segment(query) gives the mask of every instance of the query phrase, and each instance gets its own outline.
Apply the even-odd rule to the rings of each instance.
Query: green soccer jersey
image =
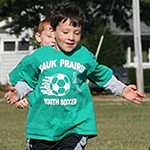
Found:
[[[29,108],[28,110],[26,132],[27,138],[34,139],[42,139],[46,140],[55,141],[61,139],[65,136],[74,133],[85,135],[94,136],[96,135],[96,128],[95,113],[93,105],[92,97],[87,83],[88,78],[94,82],[100,87],[104,87],[112,77],[112,71],[105,66],[97,64],[96,60],[92,53],[88,51],[86,47],[79,45],[73,52],[67,53],[59,51],[54,48],[47,46],[40,48],[30,55],[25,58],[21,63],[23,65],[18,65],[9,75],[11,84],[15,85],[17,81],[25,81],[29,86],[33,88],[33,91],[28,94]]]

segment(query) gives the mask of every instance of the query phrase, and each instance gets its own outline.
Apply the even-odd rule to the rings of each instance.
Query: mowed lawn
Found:
[[[98,137],[91,139],[88,143],[87,150],[148,150],[150,146],[150,102],[146,102],[141,105],[137,105],[130,103],[124,102],[102,101],[95,101],[95,106],[97,119]],[[25,150],[25,137],[24,133],[25,121],[26,110],[18,110],[14,107],[7,104],[3,102],[0,102],[0,150]]]

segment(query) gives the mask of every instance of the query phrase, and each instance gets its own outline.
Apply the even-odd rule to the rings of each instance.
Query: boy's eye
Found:
[[[63,31],[64,34],[68,34],[68,31]]]
[[[80,35],[80,34],[79,30],[78,32],[76,32],[73,34],[79,35]]]

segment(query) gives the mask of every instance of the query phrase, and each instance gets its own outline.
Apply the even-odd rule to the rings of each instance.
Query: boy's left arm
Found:
[[[103,87],[107,90],[110,90],[113,94],[117,95],[122,96],[128,100],[137,104],[138,104],[142,103],[144,98],[144,94],[142,92],[138,91],[135,85],[128,85],[128,86],[123,83],[120,81],[113,75],[109,82]]]
[[[138,104],[143,102],[144,94],[138,91],[134,85],[126,85],[120,81],[113,75],[113,71],[108,67],[104,65],[101,65],[97,63],[95,57],[91,54],[89,58],[88,65],[88,78],[94,83],[101,88],[104,88],[106,90],[112,91],[110,92],[113,93],[113,94],[122,96],[128,100],[130,101]]]
[[[90,74],[89,75],[89,79],[94,82],[94,83],[100,87],[106,89],[104,90],[108,90],[115,95],[123,96],[125,98],[130,101],[138,104],[143,102],[144,94],[138,91],[134,85],[128,85],[128,86],[123,83],[116,78],[113,74],[112,70],[108,67],[104,65],[96,65],[96,67],[94,71]]]

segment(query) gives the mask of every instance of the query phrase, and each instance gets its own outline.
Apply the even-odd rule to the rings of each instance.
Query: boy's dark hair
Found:
[[[68,20],[69,18],[71,22],[72,27],[73,26],[76,27],[78,26],[82,28],[84,27],[85,20],[85,16],[81,8],[73,3],[69,2],[65,2],[58,4],[53,10],[53,12],[51,14],[51,24],[54,30],[55,30],[57,26],[58,26],[60,22],[64,22]]]

